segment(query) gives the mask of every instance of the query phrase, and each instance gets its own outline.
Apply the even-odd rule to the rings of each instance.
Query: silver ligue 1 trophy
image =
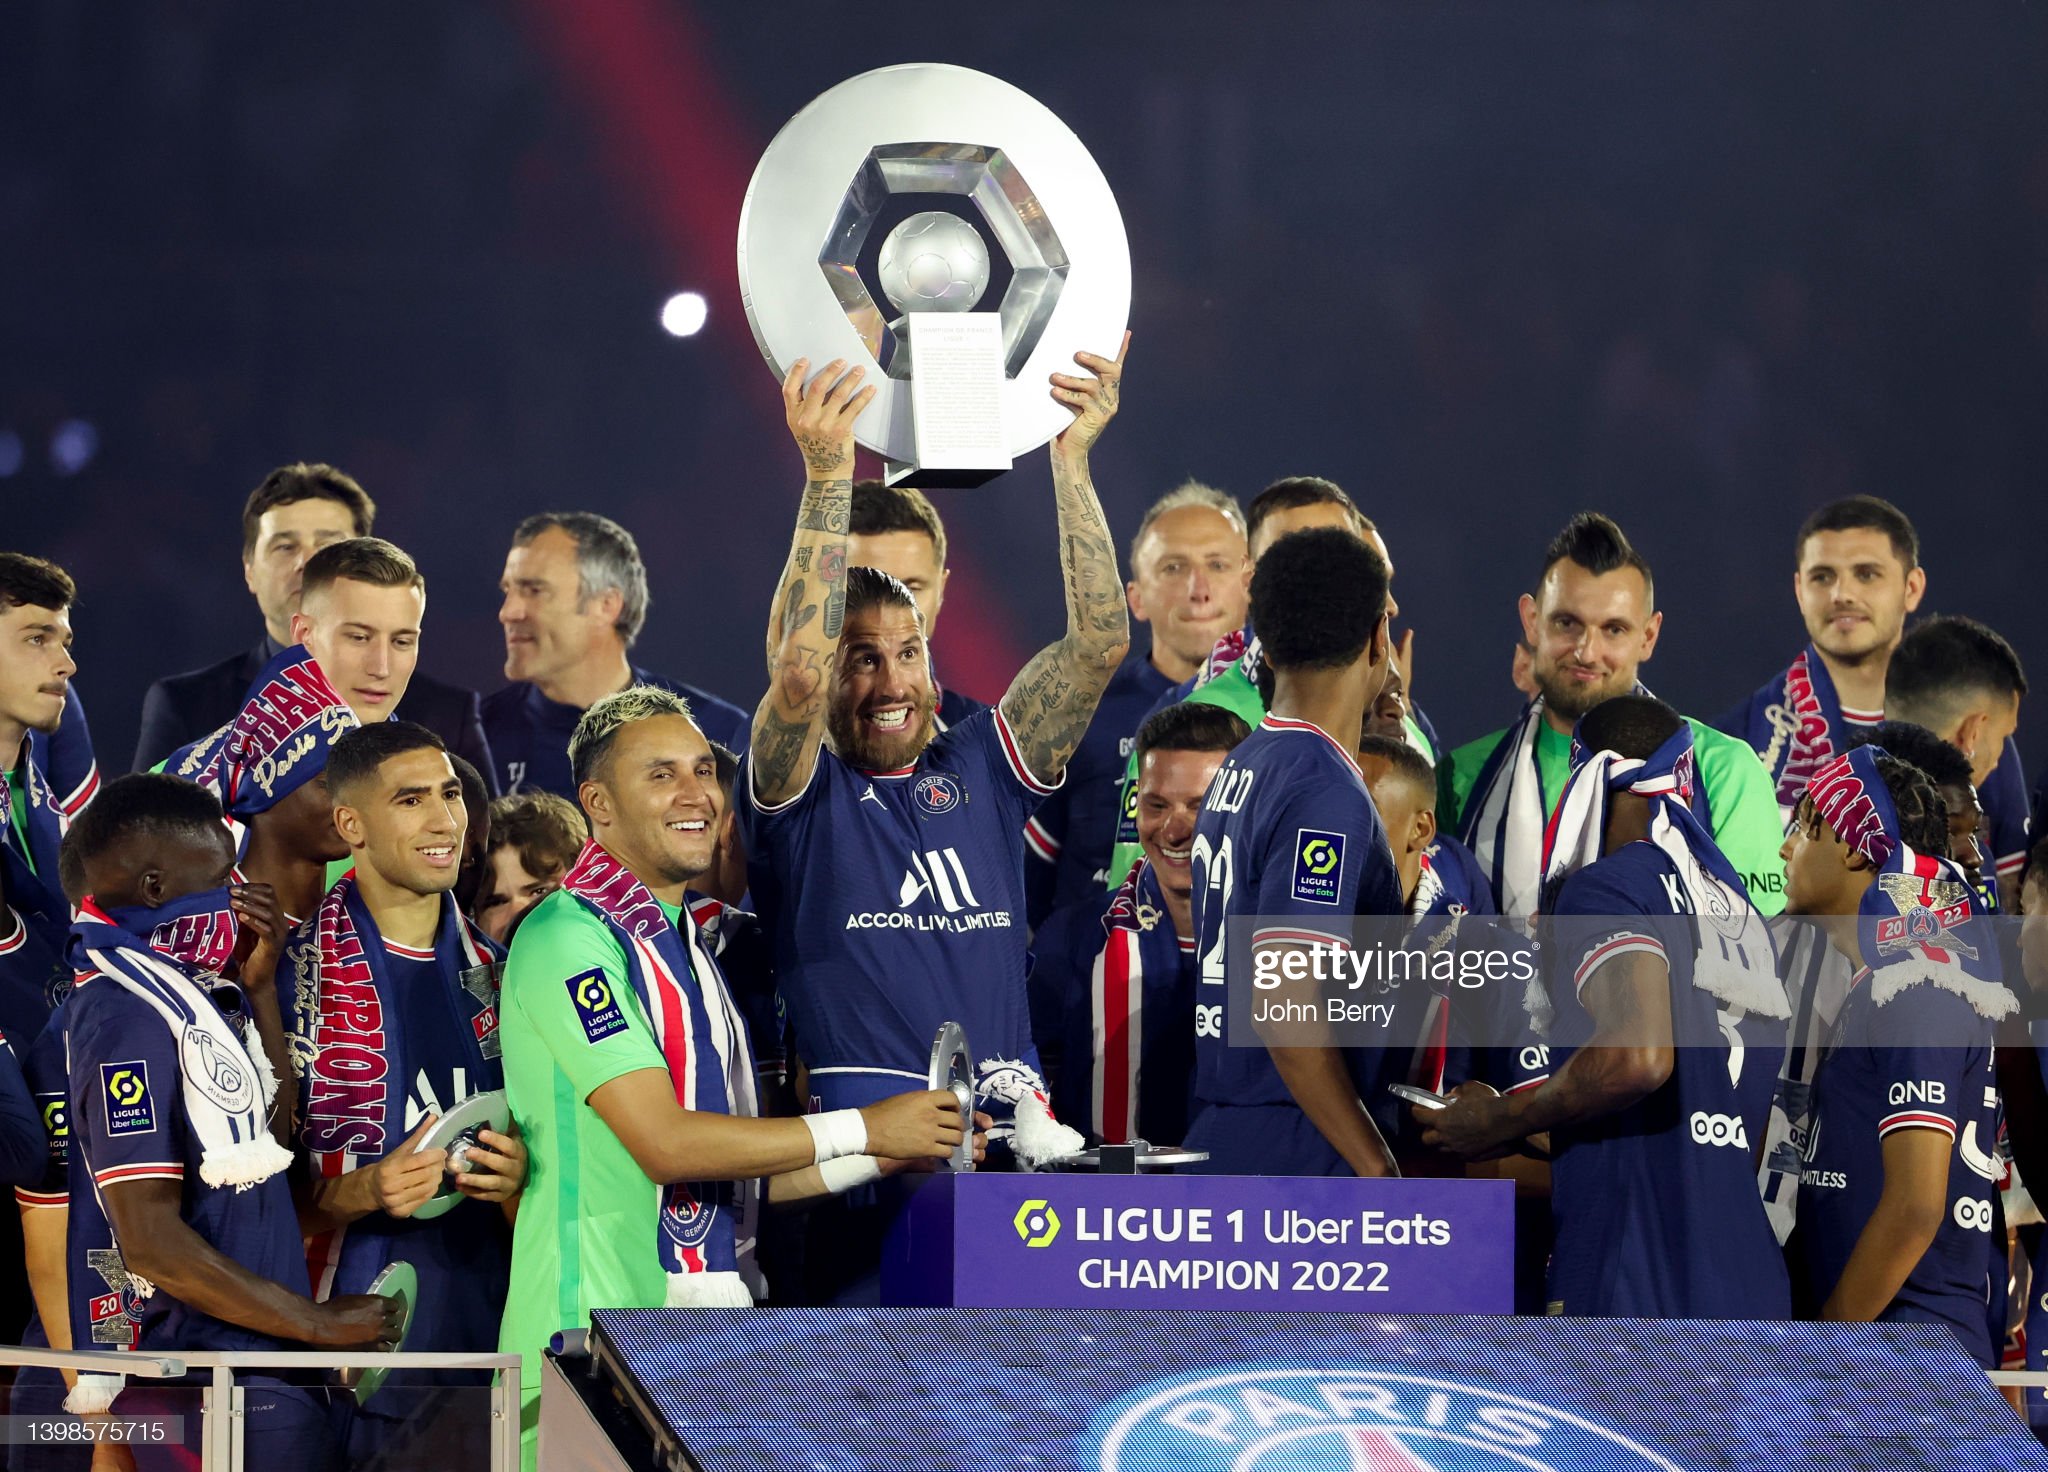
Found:
[[[1127,236],[1108,183],[1077,136],[1039,102],[997,78],[956,66],[912,63],[864,73],[820,95],[782,128],[757,165],[741,214],[737,256],[743,304],[760,349],[779,379],[799,357],[819,368],[836,358],[867,367],[878,394],[854,427],[858,441],[885,457],[890,483],[955,487],[981,484],[1062,431],[1073,417],[1047,390],[1050,372],[1072,372],[1075,351],[1115,352],[1128,316],[1131,282]]]

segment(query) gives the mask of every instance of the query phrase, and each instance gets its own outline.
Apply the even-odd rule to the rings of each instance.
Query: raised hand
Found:
[[[808,480],[825,481],[851,476],[854,463],[854,422],[875,397],[875,387],[859,388],[865,369],[856,367],[842,373],[846,360],[836,359],[806,384],[807,359],[794,361],[782,384],[786,421],[805,462]]]
[[[1057,373],[1050,375],[1052,397],[1073,412],[1076,419],[1055,439],[1056,452],[1072,456],[1084,455],[1097,441],[1120,406],[1120,382],[1131,334],[1126,330],[1114,360],[1086,352],[1075,353],[1074,361],[1089,372],[1087,377]]]

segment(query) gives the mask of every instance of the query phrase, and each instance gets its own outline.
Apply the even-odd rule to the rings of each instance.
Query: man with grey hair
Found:
[[[1066,784],[1045,801],[1026,826],[1028,919],[1034,928],[1052,910],[1102,895],[1118,827],[1120,791],[1138,729],[1169,690],[1196,675],[1218,640],[1244,623],[1250,573],[1245,516],[1234,497],[1191,479],[1156,500],[1146,512],[1131,543],[1126,597],[1132,618],[1150,629],[1149,647],[1134,643],[1104,692],[1092,720],[1068,764]]]
[[[744,744],[746,713],[708,693],[633,665],[628,654],[644,623],[649,602],[646,572],[633,536],[616,522],[592,512],[549,512],[529,517],[516,527],[501,582],[502,602],[498,617],[506,640],[505,676],[513,683],[483,700],[483,719],[501,791],[545,790],[573,799],[577,796],[566,748],[583,712],[603,696],[636,685],[655,686],[684,694],[707,736],[731,747]]]
[[[962,1139],[960,1112],[950,1092],[893,1086],[862,1107],[792,1118],[760,1118],[748,1035],[709,942],[684,901],[686,888],[712,865],[720,804],[715,756],[684,699],[661,687],[635,686],[599,698],[577,721],[567,753],[591,835],[557,889],[533,908],[517,931],[503,977],[500,1028],[507,1095],[531,1164],[513,1235],[511,1295],[501,1323],[500,1349],[524,1355],[525,1423],[531,1460],[542,1350],[558,1331],[586,1329],[592,1307],[746,1306],[766,1292],[754,1259],[759,1205],[818,1197],[871,1183],[908,1162],[944,1159]]]

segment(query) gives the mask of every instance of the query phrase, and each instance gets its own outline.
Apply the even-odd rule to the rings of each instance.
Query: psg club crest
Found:
[[[934,816],[942,815],[955,809],[962,801],[961,787],[957,779],[945,773],[928,773],[918,778],[913,790],[913,798],[920,810]]]
[[[1885,873],[1878,876],[1877,883],[1898,913],[1880,920],[1876,929],[1879,952],[1886,955],[1905,949],[1948,951],[1975,960],[1979,956],[1975,947],[1958,936],[1955,929],[1971,918],[1972,908],[1968,884],[1944,877],[1923,878],[1909,873]]]
[[[1156,1384],[1108,1408],[1097,1418],[1095,1455],[1080,1460],[1092,1472],[1377,1472],[1573,1472],[1594,1467],[1621,1472],[1681,1472],[1676,1465],[1610,1428],[1555,1407],[1457,1382],[1368,1370],[1275,1368],[1212,1374]]]
[[[661,1229],[668,1238],[684,1249],[701,1248],[708,1239],[717,1217],[717,1203],[713,1201],[699,1201],[688,1188],[679,1187],[669,1194],[661,1214]]]

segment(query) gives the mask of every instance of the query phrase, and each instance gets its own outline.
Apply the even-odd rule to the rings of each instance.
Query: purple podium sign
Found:
[[[886,1305],[1117,1309],[1285,1309],[1413,1314],[1508,1314],[1513,1308],[1513,1184],[1506,1180],[1406,1179],[974,1173],[929,1176],[899,1217],[883,1250],[882,1300]]]

